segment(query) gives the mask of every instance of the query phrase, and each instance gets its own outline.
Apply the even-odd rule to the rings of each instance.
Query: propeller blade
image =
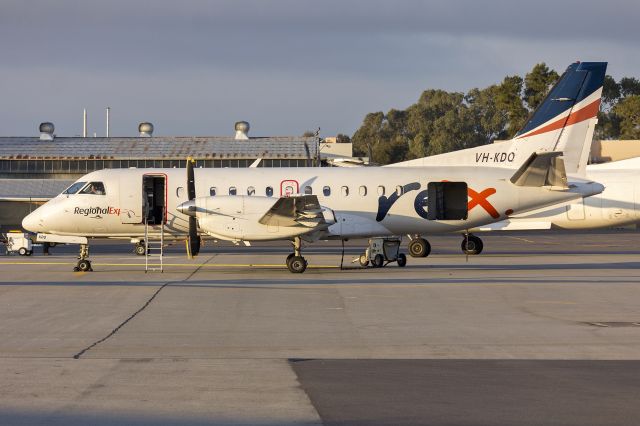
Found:
[[[193,257],[198,256],[201,244],[201,238],[198,234],[197,229],[197,219],[194,217],[189,217],[189,238],[188,236],[189,252],[190,256]]]
[[[188,249],[188,253],[190,257],[197,256],[200,250],[201,240],[198,234],[197,223],[197,219],[194,212],[194,215],[190,215],[189,220]],[[194,169],[194,160],[188,157],[186,166],[187,170],[187,193],[189,201],[190,202],[196,199]]]

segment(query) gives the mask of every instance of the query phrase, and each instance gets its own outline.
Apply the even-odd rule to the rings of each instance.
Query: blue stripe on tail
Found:
[[[541,104],[533,113],[526,124],[516,135],[517,136],[527,133],[571,108],[577,103],[583,100],[597,90],[603,85],[607,66],[607,62],[577,62],[570,65],[550,92]]]

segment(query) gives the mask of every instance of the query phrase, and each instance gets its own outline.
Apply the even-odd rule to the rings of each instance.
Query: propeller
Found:
[[[186,166],[187,168],[187,193],[189,201],[189,205],[188,210],[194,214],[189,214],[189,230],[187,244],[187,248],[189,257],[194,257],[198,255],[201,244],[201,239],[198,234],[197,223],[197,219],[195,215],[195,202],[196,194],[195,189],[194,166],[194,160],[188,157]]]

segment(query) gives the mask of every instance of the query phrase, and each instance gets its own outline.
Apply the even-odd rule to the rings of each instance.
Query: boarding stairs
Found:
[[[155,232],[149,232],[151,224],[145,219],[144,223],[145,227],[144,237],[145,247],[145,273],[152,271],[156,271],[163,272],[164,236],[164,217],[161,222],[159,238]],[[152,227],[151,231],[153,231]]]

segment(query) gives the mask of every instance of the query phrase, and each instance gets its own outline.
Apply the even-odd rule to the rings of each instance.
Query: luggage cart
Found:
[[[22,256],[30,256],[33,252],[33,243],[28,233],[18,232],[13,231],[6,233],[6,246],[7,254],[14,254],[16,253]]]
[[[373,238],[369,239],[369,244],[365,252],[357,259],[361,266],[366,267],[370,262],[372,267],[382,267],[392,262],[397,262],[398,266],[403,267],[406,265],[406,256],[404,253],[400,253],[401,238],[395,237],[388,238]]]

